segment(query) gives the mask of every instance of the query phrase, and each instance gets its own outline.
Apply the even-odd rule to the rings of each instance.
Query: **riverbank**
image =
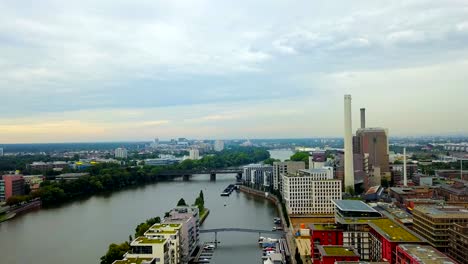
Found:
[[[288,215],[283,212],[282,204],[278,197],[270,193],[258,190],[245,186],[241,185],[239,188],[240,191],[250,195],[256,196],[267,200],[273,203],[276,207],[281,219],[286,236],[285,235],[289,250],[289,255],[290,263],[296,264],[296,260],[294,259],[293,255],[296,250],[296,246],[293,235],[292,231],[293,229],[288,227],[285,223],[291,223]],[[287,222],[285,217],[288,217]]]
[[[41,208],[42,204],[40,200],[36,200],[22,205],[8,208],[5,212],[0,215],[0,223],[11,219],[20,214],[39,209]]]
[[[204,221],[205,221],[208,216],[210,212],[211,211],[207,208],[204,208],[204,210],[201,214],[200,212],[200,225],[202,225]]]

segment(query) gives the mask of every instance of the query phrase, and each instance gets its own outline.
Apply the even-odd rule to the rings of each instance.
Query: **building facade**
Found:
[[[360,256],[353,247],[343,246],[321,246],[317,246],[319,253],[319,258],[315,259],[314,260],[313,264],[334,264],[339,261],[360,261]]]
[[[464,207],[450,206],[416,206],[413,211],[413,227],[414,231],[427,240],[430,245],[445,253],[449,248],[449,241],[450,235],[449,231],[453,226],[453,224],[464,224],[468,223],[468,212]]]
[[[3,175],[4,189],[4,200],[6,200],[12,196],[23,195],[24,195],[24,189],[25,181],[22,175]]]
[[[265,182],[265,177],[266,177],[270,177],[273,178],[273,166],[269,165],[259,164],[251,164],[243,167],[243,176],[245,181],[252,184],[259,185],[259,186],[264,184]],[[268,174],[265,176],[265,172],[266,173]]]
[[[309,226],[310,231],[311,243],[311,253],[312,263],[321,258],[320,257],[320,253],[318,247],[320,245],[343,245],[343,230],[339,229],[334,225],[313,224]]]
[[[395,264],[456,264],[454,261],[444,254],[440,252],[436,249],[432,247],[427,245],[411,244],[401,244],[396,247],[396,259]]]
[[[117,158],[126,159],[128,157],[128,153],[127,149],[123,148],[116,148],[114,154],[116,159]]]
[[[190,149],[189,152],[189,159],[194,160],[198,160],[199,158],[199,150],[195,148],[194,149]]]
[[[333,179],[333,168],[329,167],[325,167],[321,169],[300,170],[295,174],[289,174],[283,175],[283,197],[285,201],[287,210],[289,214],[318,214],[329,215],[334,213],[334,205],[331,200],[341,200],[342,196],[342,181]]]
[[[273,165],[273,190],[278,190],[281,194],[282,192],[282,174],[295,174],[298,170],[305,169],[305,162],[301,161],[286,161],[284,162],[274,162]]]
[[[458,262],[463,263],[464,261],[468,261],[468,223],[464,223],[462,224],[458,223],[454,223],[449,229],[449,244],[448,255]]]

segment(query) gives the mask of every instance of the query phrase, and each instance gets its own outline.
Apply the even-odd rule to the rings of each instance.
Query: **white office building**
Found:
[[[259,164],[251,164],[243,167],[243,170],[244,180],[253,184],[263,185],[266,182],[272,182],[272,180],[273,166],[269,165]],[[270,173],[265,176],[265,172]],[[266,176],[267,180],[264,180]]]
[[[305,162],[301,161],[286,161],[284,162],[274,162],[273,165],[273,189],[275,190],[279,190],[281,194],[282,192],[282,179],[281,174],[295,174],[298,170],[303,169],[305,169]]]
[[[333,179],[333,167],[324,167],[320,169],[299,170],[296,174],[282,174],[283,182],[283,197],[285,201],[287,210],[289,214],[334,214],[334,205],[331,200],[342,200],[342,184],[340,180]]]
[[[220,140],[216,140],[214,144],[214,150],[218,152],[224,150],[224,141]]]
[[[116,149],[115,150],[115,158],[119,158],[126,159],[128,157],[128,153],[127,149],[123,148],[118,148]]]
[[[194,149],[190,149],[189,154],[189,159],[194,160],[198,160],[199,158],[199,150],[195,148]]]

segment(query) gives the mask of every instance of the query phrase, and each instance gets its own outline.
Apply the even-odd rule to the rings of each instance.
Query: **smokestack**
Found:
[[[345,180],[345,191],[350,191],[350,189],[354,192],[354,178],[353,157],[352,134],[352,125],[351,102],[351,95],[345,95],[344,98],[344,137],[345,159],[345,172],[344,176]]]
[[[365,113],[365,108],[361,108],[360,110],[361,118],[360,116],[361,121],[360,119],[361,123],[361,127],[363,130],[366,126]]]
[[[403,151],[403,169],[404,183],[404,187],[408,186],[407,185],[407,170],[406,153],[406,148],[404,148]]]

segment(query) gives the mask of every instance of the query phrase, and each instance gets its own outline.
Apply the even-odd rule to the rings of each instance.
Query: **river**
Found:
[[[0,224],[0,263],[5,264],[27,264],[31,263],[46,264],[88,264],[99,263],[99,259],[106,251],[109,244],[128,240],[129,234],[133,235],[136,225],[151,217],[162,216],[174,206],[182,196],[188,203],[193,203],[200,190],[204,191],[205,206],[212,211],[201,228],[234,227],[272,229],[272,218],[277,216],[276,209],[270,202],[241,193],[234,192],[228,197],[221,197],[220,193],[229,184],[235,182],[235,175],[217,175],[217,182],[211,182],[208,175],[193,175],[189,181],[176,180],[169,182],[164,182],[116,192],[108,196],[95,196],[88,199],[67,204],[58,208],[40,210],[22,215]],[[212,263],[222,264],[237,263],[260,263],[261,252],[257,244],[258,234],[234,233],[220,233],[217,238],[221,243],[215,252]],[[202,234],[201,241],[214,241],[214,235]]]

